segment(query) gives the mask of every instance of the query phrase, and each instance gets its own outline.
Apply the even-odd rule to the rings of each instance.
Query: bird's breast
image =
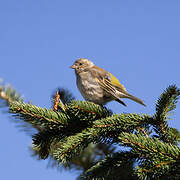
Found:
[[[91,74],[87,72],[85,72],[81,73],[78,77],[77,75],[77,85],[79,89],[82,93],[85,93],[87,90],[89,94],[92,90],[93,93],[96,89],[96,91],[101,91],[100,88],[99,84],[97,82],[92,76]]]
[[[103,90],[98,83],[91,74],[87,72],[84,72],[77,75],[77,81],[76,79],[77,86],[79,90],[84,98],[85,99],[89,101],[96,102],[98,105],[99,103],[98,104],[99,101],[101,105],[101,102],[104,96],[104,92]]]

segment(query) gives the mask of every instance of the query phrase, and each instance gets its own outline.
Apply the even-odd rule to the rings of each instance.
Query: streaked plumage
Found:
[[[88,101],[93,102],[97,104],[103,105],[113,100],[115,100],[122,104],[126,106],[126,105],[122,100],[121,98],[128,98],[137,102],[145,106],[144,102],[140,99],[128,93],[125,87],[121,84],[120,83],[118,79],[110,73],[103,69],[95,65],[94,64],[94,63],[89,60],[84,58],[79,58],[81,59],[76,60],[74,64],[70,67],[74,69],[75,69],[76,79],[76,83],[79,90],[84,98]]]

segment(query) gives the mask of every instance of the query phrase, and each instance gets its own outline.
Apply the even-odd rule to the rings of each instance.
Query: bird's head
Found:
[[[85,70],[94,66],[94,63],[89,60],[84,58],[79,58],[81,59],[77,59],[71,67],[70,65],[70,68],[75,69],[76,73],[79,73]]]

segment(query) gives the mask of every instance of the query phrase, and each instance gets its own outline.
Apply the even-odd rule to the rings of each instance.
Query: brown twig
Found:
[[[56,111],[58,110],[58,105],[60,98],[59,92],[57,90],[54,101],[53,111],[57,112]]]
[[[148,139],[149,137],[149,136],[144,129],[145,128],[139,127],[138,128]]]

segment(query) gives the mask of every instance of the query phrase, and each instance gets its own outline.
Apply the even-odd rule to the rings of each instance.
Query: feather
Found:
[[[119,91],[123,92],[127,92],[126,89],[119,81],[115,76],[108,72],[108,77],[107,78],[113,86],[115,86]]]
[[[132,95],[127,93],[127,98],[128,98],[144,106],[146,106],[142,100]]]
[[[112,98],[113,96],[115,100],[120,103],[124,105],[125,106],[127,105],[120,99],[123,98],[127,98],[132,100],[142,105],[146,106],[142,100],[128,93],[125,87],[121,84],[120,83],[118,79],[110,73],[106,73],[106,74],[103,78],[103,76],[99,74],[99,77],[101,78],[95,78],[96,80],[99,84],[106,92],[106,93],[111,94]],[[97,72],[98,74],[98,71]]]
[[[114,101],[116,101],[125,106],[127,106],[121,99],[117,99]]]

